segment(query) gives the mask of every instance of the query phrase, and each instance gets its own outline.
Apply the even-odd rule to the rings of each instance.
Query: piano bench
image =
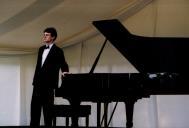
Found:
[[[69,118],[72,117],[73,113],[71,105],[54,105],[53,110],[53,126],[56,126],[56,117],[65,117],[66,119],[66,126],[69,126]],[[79,109],[78,114],[78,119],[79,117],[83,117],[87,118],[85,120],[85,124],[87,128],[89,125],[89,116],[91,113],[91,106],[89,105],[80,105],[78,111]]]

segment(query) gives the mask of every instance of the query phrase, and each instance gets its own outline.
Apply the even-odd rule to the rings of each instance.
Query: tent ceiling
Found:
[[[0,9],[0,53],[12,54],[15,53],[26,53],[33,52],[41,45],[42,33],[45,28],[51,26],[57,28],[58,33],[58,37],[56,42],[59,46],[64,47],[80,41],[93,36],[98,32],[92,25],[92,21],[97,20],[107,19],[114,18],[122,19],[127,17],[131,15],[140,8],[143,7],[152,0],[28,0],[1,0]]]

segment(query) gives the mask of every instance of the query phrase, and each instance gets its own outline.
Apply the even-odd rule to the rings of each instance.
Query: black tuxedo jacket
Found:
[[[38,55],[36,67],[34,76],[33,81],[33,85],[35,86],[47,88],[57,88],[58,86],[59,72],[61,68],[62,72],[68,72],[69,70],[68,66],[65,60],[63,50],[58,47],[54,44],[53,45],[50,50],[44,63],[42,67],[41,65],[42,61],[42,55],[45,48],[45,46],[40,47],[38,51]]]

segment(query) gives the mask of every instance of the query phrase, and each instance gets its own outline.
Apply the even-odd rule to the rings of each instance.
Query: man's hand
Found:
[[[62,72],[62,77],[65,77],[67,73],[68,75],[69,73],[69,72]]]

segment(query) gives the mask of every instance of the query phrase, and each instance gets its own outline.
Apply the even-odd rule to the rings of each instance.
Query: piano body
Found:
[[[93,73],[93,71],[89,73],[69,74],[65,77],[63,79],[61,88],[57,89],[54,96],[67,98],[70,100],[74,99],[78,99],[81,101],[91,101],[97,103],[97,126],[100,127],[100,117],[101,117],[100,113],[101,103],[106,103],[106,105],[112,101],[119,102],[125,102],[127,110],[126,111],[127,121],[126,128],[131,128],[133,125],[132,121],[133,115],[133,110],[134,104],[138,99],[152,95],[170,95],[189,94],[189,84],[187,80],[189,78],[188,73],[189,67],[189,61],[186,60],[185,56],[189,55],[189,38],[179,37],[146,37],[134,35],[129,32],[117,19],[94,21],[93,24],[106,38],[108,40],[112,43],[115,48],[119,50],[124,57],[128,59],[139,72],[140,73]],[[107,123],[107,119],[105,118],[106,123],[104,124],[108,127]],[[73,93],[72,93],[73,89],[78,91]],[[107,111],[105,108],[105,116]],[[93,70],[95,66],[93,64]],[[107,42],[105,40],[104,44]],[[97,63],[97,58],[95,63]]]

